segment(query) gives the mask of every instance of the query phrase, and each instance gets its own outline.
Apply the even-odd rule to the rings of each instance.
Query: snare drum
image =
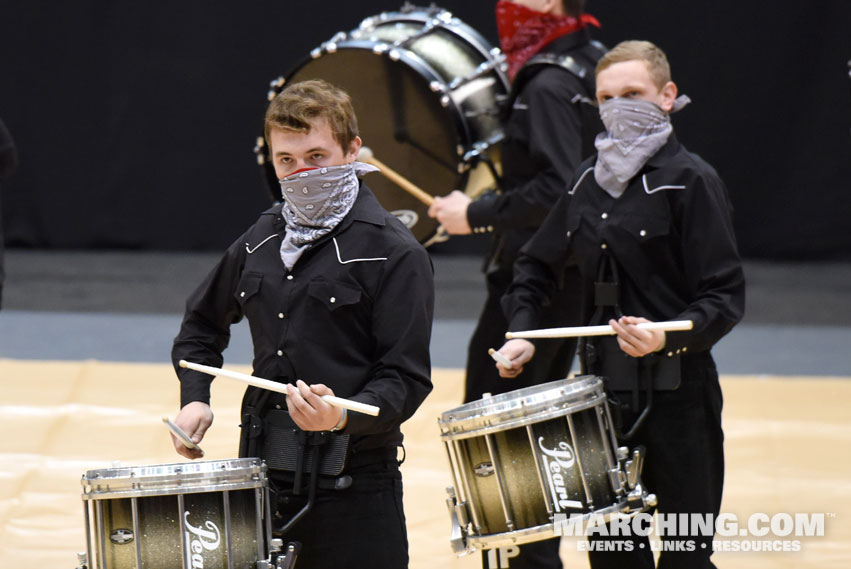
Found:
[[[617,448],[602,380],[594,376],[580,376],[481,399],[443,413],[439,420],[441,436],[446,448],[454,483],[448,503],[453,524],[452,546],[456,553],[538,541],[556,536],[557,526],[578,520],[588,521],[592,515],[605,520],[617,513],[636,513],[655,502],[655,497],[646,494],[638,477],[642,460],[638,452],[631,457],[627,448]]]
[[[93,569],[166,569],[203,567],[207,569],[268,567],[269,538],[271,534],[266,466],[259,458],[238,459],[91,470],[82,477],[88,561]]]
[[[396,12],[389,12],[364,19],[358,28],[348,32],[340,32],[311,52],[310,57],[285,76],[272,81],[269,100],[282,90],[285,84],[308,79],[323,79],[345,90],[351,96],[363,141],[380,161],[432,196],[441,196],[459,188],[474,197],[486,189],[496,187],[499,161],[496,145],[503,137],[499,116],[500,103],[510,90],[503,55],[477,32],[444,9],[407,6]],[[421,242],[427,242],[437,229],[437,222],[426,215],[428,207],[381,174],[373,174],[367,180],[382,206],[403,221]],[[280,188],[261,136],[255,150],[274,200],[280,201]]]

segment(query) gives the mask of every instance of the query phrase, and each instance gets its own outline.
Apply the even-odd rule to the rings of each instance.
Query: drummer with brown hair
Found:
[[[593,153],[593,137],[603,129],[593,103],[594,91],[593,69],[605,49],[590,37],[589,25],[598,26],[597,20],[585,12],[585,0],[501,0],[496,3],[496,17],[501,46],[506,57],[512,89],[503,114],[504,139],[501,146],[502,189],[487,193],[475,201],[459,190],[436,200],[428,212],[452,235],[492,233],[491,246],[485,262],[487,298],[468,346],[464,402],[479,400],[485,392],[495,394],[567,377],[576,351],[576,340],[554,340],[540,347],[538,358],[526,366],[526,372],[511,384],[501,380],[487,349],[501,346],[507,323],[499,302],[514,277],[512,267],[520,249],[535,232],[566,187],[583,158]],[[512,567],[561,567],[557,540],[520,546],[520,556],[508,558]],[[577,306],[558,297],[548,308],[544,326],[580,325]],[[578,287],[578,274],[575,267],[567,267],[561,283],[568,291]]]
[[[288,85],[270,104],[265,117],[267,143],[281,188],[282,203],[264,212],[256,223],[236,240],[188,300],[185,315],[171,354],[181,383],[181,410],[175,421],[197,444],[214,421],[210,405],[211,376],[177,365],[182,360],[220,368],[232,324],[247,316],[254,346],[253,375],[287,384],[287,396],[249,386],[243,400],[240,457],[260,456],[270,467],[275,531],[287,542],[299,542],[298,568],[407,567],[408,551],[397,448],[402,445],[401,423],[410,418],[431,390],[429,345],[433,313],[433,274],[429,256],[404,225],[382,208],[360,176],[377,169],[356,161],[361,142],[350,97],[325,81],[313,80]],[[334,395],[381,408],[377,418],[327,405],[322,395]],[[321,458],[309,471],[325,473],[315,481],[315,502],[305,510],[310,493],[307,468],[315,456],[313,448],[321,448]],[[176,451],[190,459],[201,456],[175,440]]]
[[[578,263],[583,283],[582,294],[572,294],[571,300],[582,307],[586,324],[610,324],[618,335],[586,342],[580,353],[584,372],[604,377],[621,440],[633,447],[641,444],[647,449],[642,482],[658,499],[658,514],[689,520],[664,535],[659,568],[711,568],[712,534],[689,534],[690,514],[716,519],[720,509],[724,472],[723,435],[721,424],[722,393],[711,349],[744,316],[745,282],[732,222],[732,208],[726,187],[714,169],[698,156],[686,150],[675,138],[669,115],[690,101],[678,96],[665,53],[651,42],[627,41],[616,46],[600,60],[596,72],[596,95],[606,132],[596,139],[597,154],[582,163],[569,187],[537,233],[524,248],[515,266],[516,276],[504,301],[511,331],[540,328],[545,305],[554,295],[561,269],[573,257]],[[592,547],[589,556],[593,568],[654,567],[654,561],[647,537],[621,536],[609,538],[621,542],[616,548]],[[503,377],[515,377],[533,357],[537,346],[526,340],[514,339],[499,350],[512,361],[512,370],[500,367]],[[694,329],[686,332],[649,331],[635,326],[645,321],[692,320]]]

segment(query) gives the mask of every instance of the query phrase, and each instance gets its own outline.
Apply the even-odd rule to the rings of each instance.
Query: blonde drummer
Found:
[[[597,154],[584,162],[548,218],[523,251],[515,267],[516,276],[504,302],[511,331],[540,328],[540,319],[568,257],[576,258],[584,283],[584,295],[572,299],[583,308],[586,324],[610,324],[617,335],[589,339],[580,353],[585,371],[605,378],[622,439],[647,448],[643,481],[657,496],[659,513],[713,515],[719,514],[724,474],[721,390],[710,349],[743,317],[745,283],[731,218],[732,209],[727,190],[712,167],[682,146],[674,136],[669,115],[689,101],[678,95],[665,54],[650,42],[631,41],[619,44],[602,58],[596,70],[597,99],[607,132],[596,139]],[[674,549],[661,552],[660,567],[711,568],[712,535],[684,533],[665,536]],[[653,567],[653,556],[645,538],[630,537],[631,544],[619,551],[589,553],[592,567]],[[534,355],[535,345],[524,339],[512,339],[498,350],[512,362],[510,368],[497,364],[503,377],[523,376],[523,367]],[[693,328],[671,333],[637,325],[660,320],[692,320]]]

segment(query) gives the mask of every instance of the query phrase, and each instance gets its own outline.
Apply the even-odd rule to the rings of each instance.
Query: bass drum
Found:
[[[289,83],[311,79],[323,79],[347,91],[351,96],[359,124],[361,138],[377,159],[432,196],[441,196],[459,188],[472,197],[498,185],[499,173],[498,143],[503,137],[499,118],[500,105],[509,90],[503,55],[477,32],[448,12],[438,7],[420,8],[407,5],[397,12],[389,12],[366,18],[355,30],[339,33],[312,51],[310,57],[285,76],[272,81],[268,97],[270,101]],[[402,220],[422,244],[433,240],[438,223],[427,216],[428,206],[384,176],[375,173],[367,180],[382,206]],[[280,189],[261,136],[255,150],[274,201],[280,201]]]

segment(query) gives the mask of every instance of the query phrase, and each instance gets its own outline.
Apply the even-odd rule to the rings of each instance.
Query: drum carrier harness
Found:
[[[602,376],[613,412],[616,431],[620,439],[627,440],[632,438],[651,411],[654,391],[665,391],[678,389],[681,379],[681,364],[679,355],[668,357],[654,352],[639,358],[630,357],[620,349],[616,336],[580,337],[578,351],[582,373]],[[606,324],[610,318],[618,319],[624,315],[620,305],[620,283],[617,262],[606,252],[600,259],[597,278],[594,284],[594,312],[589,322],[591,326]],[[628,411],[639,414],[629,429],[624,429],[622,414]],[[640,393],[642,389],[646,392],[644,408],[640,405]],[[624,403],[619,397],[629,393],[630,403]]]

